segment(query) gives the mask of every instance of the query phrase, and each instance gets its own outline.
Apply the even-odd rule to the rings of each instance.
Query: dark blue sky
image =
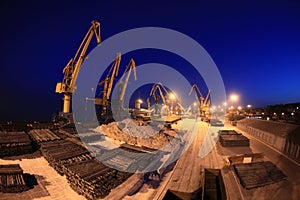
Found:
[[[101,35],[103,40],[119,32],[138,27],[155,26],[173,29],[181,32],[191,37],[200,43],[208,52],[220,70],[225,86],[227,94],[235,92],[241,95],[241,105],[251,104],[256,107],[272,104],[300,102],[300,83],[300,2],[284,0],[280,1],[206,1],[207,3],[196,1],[175,1],[168,0],[162,1],[154,0],[139,1],[130,1],[9,1],[0,3],[0,22],[1,26],[0,39],[0,64],[1,80],[0,120],[45,120],[50,119],[52,114],[61,110],[62,96],[54,93],[56,82],[62,81],[62,70],[77,49],[92,20],[97,20],[101,22]]]

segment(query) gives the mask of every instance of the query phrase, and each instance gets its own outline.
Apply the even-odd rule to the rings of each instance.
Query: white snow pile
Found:
[[[113,122],[109,124],[100,126],[95,129],[96,132],[99,132],[108,137],[117,140],[121,142],[125,142],[129,144],[134,145],[142,146],[155,149],[160,149],[167,145],[175,142],[169,142],[173,140],[176,133],[174,130],[165,130],[165,128],[161,129],[163,125],[153,126],[147,125],[142,122],[135,121],[130,119],[126,119],[120,122]]]

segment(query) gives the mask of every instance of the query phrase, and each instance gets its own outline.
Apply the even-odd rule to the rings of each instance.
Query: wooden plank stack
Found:
[[[220,136],[220,140],[219,140],[222,146],[227,147],[244,146],[249,146],[250,144],[250,143],[249,139],[241,134],[236,132],[233,130],[222,130],[219,132]]]
[[[243,164],[235,164],[234,167],[236,173],[239,178],[242,185],[247,189],[259,187],[277,182],[281,180],[283,180],[287,178],[285,174],[276,167],[273,163],[269,161],[264,161],[266,162],[259,162]]]
[[[41,147],[40,150],[46,159],[49,163],[59,174],[63,174],[63,165],[81,161],[88,160],[93,158],[89,151],[85,148],[83,146],[79,145],[67,140],[63,140],[61,141],[54,141],[43,143],[41,143]]]
[[[56,141],[44,142],[40,143],[40,150],[46,159],[49,163],[58,173],[62,175],[66,175],[68,181],[73,190],[89,199],[93,199],[102,198],[108,195],[111,190],[116,187],[123,182],[132,175],[131,173],[123,172],[110,168],[103,164],[92,156],[86,148],[80,145],[75,143],[68,140],[54,140]],[[114,152],[104,155],[116,162],[118,164],[122,164],[119,162],[127,162],[130,160],[123,160],[116,155],[117,151],[116,152],[112,151]]]
[[[0,165],[0,191],[9,193],[12,192],[21,192],[28,189],[28,187],[27,187],[23,177],[23,171],[19,165],[17,164],[12,164],[10,165]]]
[[[61,140],[61,138],[59,136],[48,129],[34,129],[29,131],[29,134],[36,143],[46,142],[51,141],[57,140]]]
[[[10,156],[14,156],[19,155],[28,154],[33,152],[32,143],[32,142],[29,137],[25,132],[0,132],[0,157]]]
[[[101,155],[97,155],[97,159],[103,161],[110,166],[113,166],[123,170],[134,172],[132,171],[142,171],[151,170],[151,168],[155,168],[155,165],[161,165],[162,163],[160,160],[165,153],[166,152],[159,151],[151,153],[150,152],[146,153],[147,149],[135,147],[130,145],[124,145],[119,148],[114,149],[107,151],[102,152]]]
[[[114,169],[108,167],[104,165],[94,158],[90,160],[83,161],[81,162],[68,164],[64,165],[65,174],[71,187],[78,193],[84,196],[88,199],[93,199],[102,198],[108,195],[111,190],[119,185],[132,175],[131,173],[121,172]]]
[[[250,154],[243,154],[231,156],[228,158],[231,164],[239,164],[244,162],[244,158],[251,158],[251,162],[259,162],[263,161],[264,157],[264,154],[262,153],[252,153]]]

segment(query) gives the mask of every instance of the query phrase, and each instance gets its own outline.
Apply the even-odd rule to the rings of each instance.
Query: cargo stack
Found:
[[[40,151],[41,151],[43,155],[49,163],[58,173],[62,175],[63,173],[63,165],[87,160],[92,159],[93,157],[87,149],[80,145],[79,145],[67,140],[63,140],[61,141],[57,141],[42,143],[41,146]]]
[[[19,165],[17,164],[12,164],[8,165],[0,165],[0,192],[9,193],[21,192],[27,190],[28,188],[25,183],[23,175],[23,171]]]
[[[0,157],[13,156],[27,154],[29,154],[33,152],[32,142],[29,137],[25,132],[0,132]]]
[[[249,146],[250,144],[249,139],[241,134],[236,132],[237,131],[231,130],[220,130],[219,135],[220,133],[220,142],[223,147],[228,147],[245,146]]]
[[[123,172],[110,168],[106,166],[94,158],[90,160],[83,161],[81,162],[68,164],[64,165],[64,171],[71,188],[88,199],[94,199],[103,198],[109,194],[111,190],[119,185],[132,175],[131,173]]]
[[[236,164],[234,165],[234,169],[241,182],[242,186],[248,189],[259,187],[274,183],[287,178],[285,174],[275,166],[272,162],[268,161],[264,161],[266,162],[258,162],[250,163]]]
[[[63,138],[61,138],[56,134],[48,129],[34,129],[29,131],[29,134],[36,143],[46,142],[51,141],[57,140],[61,140]]]

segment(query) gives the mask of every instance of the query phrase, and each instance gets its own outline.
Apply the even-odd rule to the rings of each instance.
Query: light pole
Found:
[[[169,97],[171,101],[171,114],[175,113],[174,112],[174,101],[176,98],[175,94],[174,93],[170,93],[169,96]]]
[[[249,104],[247,105],[248,111],[248,116],[250,116],[251,111],[251,107],[253,107]]]

